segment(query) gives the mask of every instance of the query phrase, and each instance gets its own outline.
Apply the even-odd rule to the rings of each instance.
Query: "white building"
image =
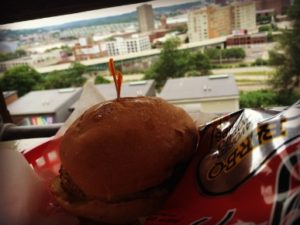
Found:
[[[192,117],[198,113],[202,112],[220,114],[228,113],[236,111],[239,109],[239,92],[233,75],[210,75],[212,76],[189,77],[180,78],[168,79],[159,96],[164,99],[177,106],[181,107],[187,111]]]
[[[21,65],[27,65],[32,66],[33,62],[32,58],[28,56],[25,57],[16,59],[14,59],[6,61],[0,62],[0,71],[5,71],[13,67]]]
[[[114,41],[106,42],[106,48],[108,52],[108,55],[111,56],[126,54],[130,53],[139,52],[151,49],[151,45],[150,41],[149,36],[143,35],[145,36],[133,35],[129,38],[118,37],[114,39],[116,40]]]
[[[208,12],[206,7],[203,8],[191,11],[188,14],[188,33],[189,41],[192,42],[205,40],[209,38],[208,31]]]

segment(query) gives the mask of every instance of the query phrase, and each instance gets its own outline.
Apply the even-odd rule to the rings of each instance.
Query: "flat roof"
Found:
[[[24,115],[47,114],[51,114],[53,113],[70,99],[81,91],[81,88],[66,88],[64,89],[56,89],[36,91],[32,91],[23,96],[8,106],[8,109],[11,115],[15,116],[20,115]]]
[[[121,95],[123,97],[128,97],[145,96],[149,95],[149,91],[153,90],[155,84],[154,80],[143,80],[141,81],[137,81],[125,83],[122,84]],[[114,99],[117,97],[114,83],[111,83],[107,84],[102,84],[96,85],[97,89],[101,92],[105,99],[110,100]]]
[[[223,74],[225,75],[198,76],[200,77],[189,77],[172,79],[168,79],[159,96],[167,100],[191,100],[196,99],[219,98],[232,96],[235,97],[239,96],[239,92],[233,75]]]
[[[155,81],[153,80],[144,80],[140,81],[137,81],[125,83],[122,84],[121,93],[121,97],[129,97],[146,96],[150,96],[152,89],[154,92],[155,85]],[[101,84],[95,85],[97,89],[101,94],[104,98],[106,100],[111,100],[116,99],[117,96],[115,87],[114,83],[111,83],[107,84]],[[70,108],[70,109],[74,109],[78,103],[79,102],[75,102]]]

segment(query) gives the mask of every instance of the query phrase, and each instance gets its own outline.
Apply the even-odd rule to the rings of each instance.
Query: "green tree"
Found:
[[[163,86],[166,81],[168,78],[177,77],[183,76],[181,64],[186,64],[182,61],[186,60],[181,56],[185,54],[186,53],[183,53],[178,50],[178,46],[180,45],[180,40],[176,38],[172,38],[172,39],[167,40],[163,45],[161,53],[157,62],[152,65],[146,72],[146,79],[154,79],[156,82],[158,88]]]
[[[26,55],[26,52],[25,51],[21,49],[18,49],[14,52],[4,53],[0,53],[0,61],[5,61],[14,59],[22,57]]]
[[[87,79],[83,77],[83,75],[86,71],[86,66],[76,62],[77,63],[73,63],[69,69],[62,71],[53,71],[46,75],[44,82],[44,88],[47,89],[65,88],[70,87],[78,87],[83,85],[83,84],[86,80]]]
[[[272,84],[282,98],[287,97],[293,93],[296,87],[298,87],[300,83],[300,28],[300,0],[295,0],[293,6],[289,8],[288,15],[289,19],[293,21],[293,29],[289,30],[284,30],[282,35],[279,39],[279,45],[276,53],[275,51],[270,53],[270,63],[278,68],[272,80]]]
[[[259,27],[259,32],[268,32],[272,31],[272,27],[269,25],[264,25]]]
[[[104,76],[99,75],[97,76],[96,76],[95,80],[95,84],[102,84],[109,83],[111,82],[103,77]]]
[[[158,88],[162,87],[168,78],[174,78],[193,75],[202,75],[209,74],[211,66],[209,58],[205,55],[200,52],[194,52],[181,50],[177,50],[180,43],[179,39],[175,38],[170,39],[163,44],[162,50],[158,60],[146,71],[145,79],[154,79],[156,82]]]
[[[234,59],[244,59],[246,56],[244,49],[240,48],[232,48],[224,49],[210,48],[205,50],[205,54],[207,55],[209,59],[213,60]]]
[[[40,74],[35,70],[27,65],[21,65],[10,68],[6,71],[5,72],[3,77],[1,78],[0,83],[2,90],[16,90],[18,91],[18,95],[21,96],[32,90],[36,89],[36,88],[42,81],[43,80],[41,74]]]
[[[73,62],[70,69],[69,69],[71,73],[75,74],[76,75],[83,75],[87,70],[86,66],[78,62],[74,62],[74,64]]]
[[[208,56],[199,51],[198,52],[192,53],[191,54],[188,58],[188,69],[187,73],[194,76],[198,74],[198,76],[201,75],[207,75],[211,74],[211,64],[209,59]],[[195,72],[192,72],[193,71]]]
[[[220,59],[220,55],[221,53],[220,49],[214,48],[210,48],[206,49],[204,53],[209,57],[209,59],[213,60],[217,60]]]
[[[276,93],[270,90],[257,90],[259,91],[243,92],[241,93],[240,98],[240,107],[243,108],[259,108],[268,106],[272,106],[277,105],[276,100]]]

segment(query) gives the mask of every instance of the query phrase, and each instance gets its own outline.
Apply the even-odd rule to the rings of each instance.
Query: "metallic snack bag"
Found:
[[[186,171],[184,176],[160,211],[146,220],[145,225],[175,225],[246,224],[275,225],[300,224],[300,101],[283,111],[275,114],[274,111],[244,109],[220,118],[209,123],[199,129],[200,135],[200,141],[197,154],[193,159]]]

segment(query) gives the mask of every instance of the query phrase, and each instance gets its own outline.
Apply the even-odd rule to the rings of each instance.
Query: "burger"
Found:
[[[136,97],[132,98],[122,98],[101,103],[93,106],[89,109],[69,127],[62,139],[60,147],[61,167],[59,176],[54,179],[51,185],[51,189],[57,200],[64,209],[80,217],[87,218],[109,224],[125,224],[134,221],[138,218],[146,216],[158,210],[180,177],[186,165],[196,149],[198,137],[198,133],[195,123],[183,109],[176,107],[157,97]]]

